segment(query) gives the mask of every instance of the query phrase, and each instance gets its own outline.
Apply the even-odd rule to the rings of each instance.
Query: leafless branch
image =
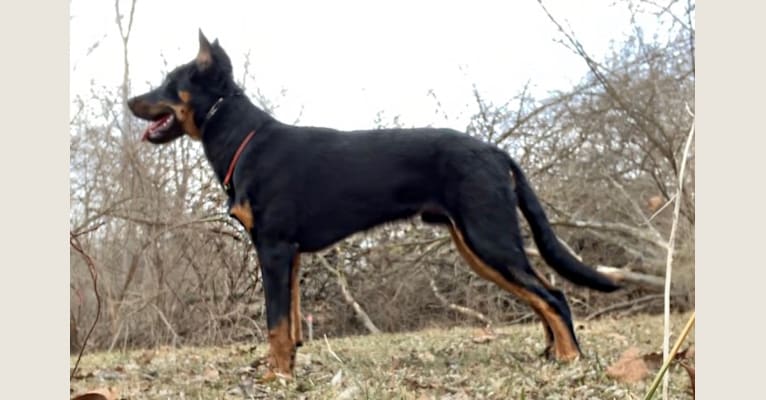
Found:
[[[348,287],[348,284],[342,272],[339,267],[332,267],[323,254],[319,254],[318,259],[324,268],[336,276],[338,285],[343,295],[345,300],[354,310],[358,318],[369,332],[375,334],[381,333],[380,329],[374,324],[366,312],[356,300],[351,293]]]
[[[675,242],[681,205],[680,200],[682,196],[686,162],[693,141],[695,130],[694,122],[689,132],[684,149],[679,173],[677,183],[677,187],[673,221],[670,234],[668,241],[668,251],[666,268],[664,306],[664,323],[663,346],[663,360],[667,362],[670,344],[670,296],[673,258],[675,247]],[[669,380],[669,375],[665,375],[663,379],[663,397],[667,399]]]
[[[96,270],[95,263],[91,257],[84,251],[78,238],[74,233],[70,231],[70,246],[83,257],[88,267],[92,280],[94,293],[96,298],[96,315],[93,322],[86,335],[80,347],[80,350],[74,366],[70,374],[70,381],[72,380],[78,369],[80,361],[92,333],[95,328],[101,314],[101,297],[98,290],[98,275]]]
[[[433,278],[432,277],[429,281],[432,291],[436,298],[447,308],[454,311],[469,317],[474,318],[480,321],[487,326],[493,325],[492,323],[486,316],[479,312],[467,307],[458,305],[449,301],[448,299],[441,294]],[[436,275],[434,271],[433,275]]]

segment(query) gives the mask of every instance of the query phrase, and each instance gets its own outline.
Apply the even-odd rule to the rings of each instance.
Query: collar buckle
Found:
[[[213,105],[208,112],[205,117],[203,124],[207,122],[218,110],[220,106],[220,105],[224,99],[224,97],[220,97]]]

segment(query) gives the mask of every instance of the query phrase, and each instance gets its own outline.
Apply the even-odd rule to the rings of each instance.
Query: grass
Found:
[[[83,357],[80,370],[71,384],[73,393],[105,387],[115,387],[122,399],[134,399],[457,399],[640,399],[646,391],[656,369],[642,381],[631,384],[619,382],[607,376],[605,370],[630,346],[638,347],[642,354],[660,351],[662,340],[662,316],[640,316],[584,322],[579,320],[575,325],[585,356],[570,365],[549,361],[537,356],[543,349],[544,338],[540,323],[494,328],[495,338],[483,343],[476,342],[478,328],[435,329],[401,334],[385,334],[312,341],[299,349],[295,381],[260,384],[256,379],[266,370],[259,362],[265,356],[266,344],[197,348],[191,347],[90,354]],[[669,370],[671,376],[670,397],[674,399],[692,398],[688,393],[689,379],[682,367],[674,366]],[[679,333],[689,315],[672,315],[673,333]],[[683,347],[694,342],[692,333]]]

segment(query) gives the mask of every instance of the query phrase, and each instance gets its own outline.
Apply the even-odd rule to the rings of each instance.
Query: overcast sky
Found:
[[[476,107],[471,94],[473,83],[487,99],[501,104],[520,91],[526,81],[531,81],[538,93],[567,88],[580,79],[587,70],[583,62],[554,40],[560,37],[535,0],[475,1],[466,2],[426,1],[243,1],[223,0],[202,2],[138,0],[129,48],[133,94],[160,82],[164,56],[171,68],[196,56],[198,27],[212,40],[216,37],[232,58],[235,76],[241,76],[246,52],[250,52],[255,85],[280,105],[275,116],[285,122],[292,122],[300,115],[300,125],[320,125],[344,129],[369,128],[380,110],[388,121],[398,114],[404,126],[444,126],[463,130]],[[118,86],[122,78],[122,53],[113,0],[71,0],[71,22],[70,88],[72,96],[86,94],[92,86]],[[590,53],[601,57],[613,41],[621,42],[630,29],[630,17],[624,4],[610,5],[614,0],[548,0],[544,2],[553,14],[569,24]],[[436,115],[436,101],[427,93],[433,89],[444,110]],[[128,11],[129,1],[121,1],[123,12]],[[88,49],[98,41],[100,45],[87,56]]]

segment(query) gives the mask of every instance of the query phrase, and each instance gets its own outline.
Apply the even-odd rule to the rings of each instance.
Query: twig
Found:
[[[560,237],[557,236],[557,239],[560,244],[574,257],[579,261],[581,262],[583,261],[581,256],[576,252],[574,250],[569,244]]]
[[[642,297],[636,299],[614,304],[605,308],[598,310],[585,317],[585,320],[591,320],[599,316],[607,313],[613,311],[634,306],[639,304],[644,303],[650,302],[654,300],[662,299],[664,295],[656,294],[653,294]]]
[[[347,365],[343,361],[332,349],[325,333],[323,337],[329,353],[340,363],[343,368]],[[366,386],[362,384],[362,383],[356,375],[352,373],[352,371],[347,370],[347,376],[351,378],[356,384],[360,389],[366,390]],[[365,396],[366,399],[370,396]]]
[[[533,313],[527,313],[523,315],[507,323],[509,324],[506,325],[513,325],[517,323],[520,323],[525,320],[535,317],[535,314]]]
[[[612,184],[614,186],[620,191],[623,196],[632,207],[636,215],[643,219],[643,224],[647,226],[652,234],[660,241],[664,240],[664,239],[658,230],[654,226],[651,222],[651,218],[648,219],[635,200],[627,191],[622,184],[621,184],[612,176],[607,174],[603,174]]]
[[[665,204],[656,211],[649,217],[649,221],[651,221],[666,208],[673,202],[676,197],[676,195],[673,195]]]
[[[106,223],[102,221],[90,227],[84,228],[75,232],[70,232],[71,236],[77,237],[81,236],[96,230],[98,229]]]
[[[559,226],[596,229],[597,230],[612,231],[627,234],[652,244],[664,250],[668,249],[668,245],[664,240],[660,240],[647,232],[643,229],[639,229],[622,223],[612,222],[580,221],[582,220],[561,220],[553,219],[550,223],[555,226]]]
[[[92,279],[94,292],[96,299],[96,315],[94,320],[83,341],[74,366],[70,374],[70,381],[72,380],[78,369],[80,361],[92,333],[93,332],[100,317],[101,311],[101,297],[98,291],[98,286],[97,273],[93,259],[83,250],[82,246],[74,232],[70,231],[70,246],[83,257],[88,267]]]
[[[665,282],[663,277],[636,272],[623,268],[618,268],[609,266],[597,265],[596,264],[595,269],[600,272],[610,277],[618,282],[628,282],[646,287],[649,287],[653,289],[659,289],[664,287]]]
[[[674,251],[674,247],[680,211],[685,168],[688,155],[695,132],[695,126],[693,121],[685,146],[678,177],[678,188],[675,197],[675,201],[673,219],[668,245],[665,286],[663,350],[663,361],[668,362],[668,355],[670,332],[670,295],[673,255]],[[663,399],[668,400],[669,375],[663,376]]]
[[[481,313],[470,308],[451,303],[440,293],[438,288],[433,278],[430,279],[430,284],[432,291],[439,301],[446,307],[461,314],[477,319],[483,323],[487,326],[491,326],[492,322],[485,316]]]
[[[437,242],[449,242],[452,238],[448,235],[443,235],[433,238],[420,241],[414,241],[401,243],[395,242],[396,243],[381,244],[378,248],[392,249],[397,248],[416,247],[426,245],[430,245]]]
[[[161,319],[168,329],[173,336],[173,340],[172,347],[176,347],[179,336],[175,331],[174,329],[162,311],[154,304],[152,304],[152,306],[158,314]]]
[[[599,272],[603,273],[618,281],[622,281],[639,284],[657,289],[663,287],[664,283],[664,278],[662,277],[630,271],[623,268],[619,268],[611,266],[599,265],[592,266]],[[525,247],[524,250],[528,256],[541,257],[541,255],[537,249],[530,247]],[[582,261],[581,257],[570,248],[569,250],[578,260]]]
[[[326,333],[323,337],[327,347],[328,352],[340,363],[343,365],[345,365],[345,364],[341,358],[333,351],[331,347],[328,339]]]
[[[113,337],[111,341],[110,345],[107,349],[108,352],[111,352],[116,345],[123,328],[125,320],[121,320]]]
[[[355,299],[348,288],[348,284],[343,274],[337,266],[333,268],[326,259],[323,254],[319,254],[318,257],[320,262],[324,268],[333,273],[336,277],[338,285],[340,288],[345,300],[354,310],[358,318],[369,332],[376,334],[381,333],[381,330],[376,326],[362,307]]]

